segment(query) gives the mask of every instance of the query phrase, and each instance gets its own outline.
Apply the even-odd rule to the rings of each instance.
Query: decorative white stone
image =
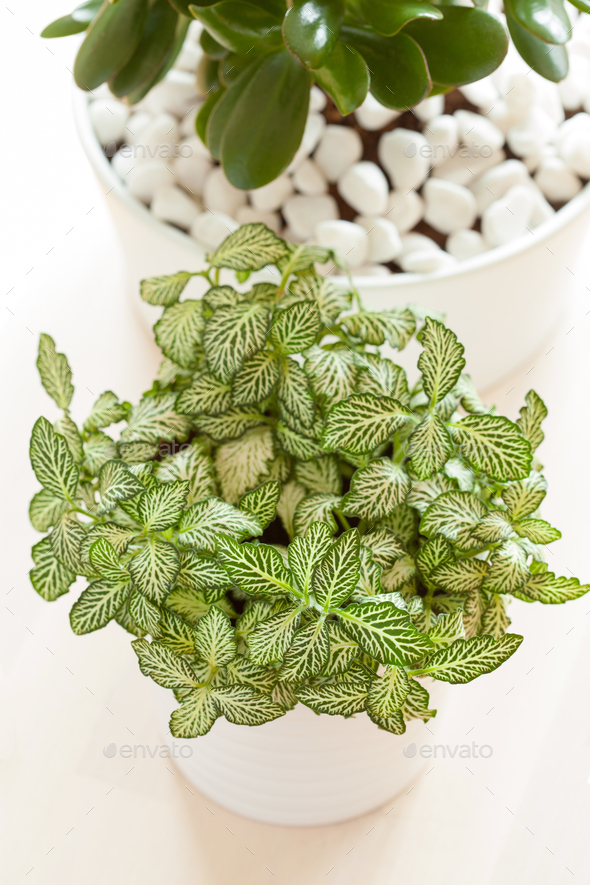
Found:
[[[481,215],[492,203],[505,195],[510,188],[520,184],[530,183],[530,178],[526,166],[522,161],[510,159],[486,172],[471,186],[477,203],[478,214]]]
[[[326,118],[320,113],[310,113],[307,119],[301,143],[291,163],[286,171],[289,174],[297,170],[301,164],[305,161],[316,148],[326,128]]]
[[[293,175],[293,183],[297,191],[306,196],[316,196],[326,193],[328,189],[327,181],[320,167],[311,159],[306,159]]]
[[[188,141],[181,144],[177,150],[178,155],[173,162],[173,171],[179,183],[192,194],[201,197],[203,190],[204,181],[213,168],[211,157],[205,157],[199,150],[195,150],[195,143],[202,144],[196,136]]]
[[[400,265],[405,272],[418,273],[431,273],[451,268],[456,264],[456,259],[448,253],[441,250],[436,251],[428,249],[422,251],[416,251],[409,254],[399,261]]]
[[[557,126],[556,122],[539,106],[533,106],[528,115],[510,128],[507,133],[506,140],[511,150],[518,156],[526,157],[536,152],[540,145],[547,143],[555,133]]]
[[[197,88],[195,73],[183,70],[171,69],[166,75],[148,94],[145,99],[146,107],[154,113],[159,114],[166,112],[174,114],[178,117],[183,117],[200,98]]]
[[[543,160],[540,164],[535,175],[535,181],[546,198],[552,202],[561,203],[569,201],[581,190],[582,184],[578,177],[566,164],[560,157],[550,157]]]
[[[199,44],[187,39],[184,43],[180,52],[173,66],[176,69],[188,72],[194,76],[196,70],[203,55],[203,50]]]
[[[141,140],[142,134],[153,119],[152,115],[145,111],[138,111],[130,116],[125,124],[124,135],[124,140],[129,144],[135,144]]]
[[[553,208],[547,201],[541,192],[535,184],[530,187],[535,200],[535,204],[531,216],[529,227],[531,228],[535,228],[552,217],[556,212]]]
[[[559,149],[559,155],[565,162],[570,169],[582,177],[586,179],[590,178],[590,131],[580,129],[571,132],[561,142]]]
[[[125,105],[115,99],[106,98],[93,101],[89,106],[89,115],[95,133],[103,148],[112,143],[116,143],[126,140],[125,125],[129,116],[129,110]]]
[[[196,217],[191,226],[190,234],[205,246],[211,249],[217,248],[227,237],[231,233],[238,229],[239,225],[237,221],[221,212],[213,213],[206,211]]]
[[[470,156],[470,150],[465,146],[461,146],[455,156],[432,170],[432,178],[442,178],[464,186],[470,186],[476,181],[477,177],[507,159],[505,153],[502,149],[496,149],[490,157],[485,158],[481,156],[477,157]]]
[[[182,117],[179,124],[180,135],[187,140],[195,136],[196,117],[202,106],[203,101],[197,101],[191,110]]]
[[[179,187],[173,185],[158,188],[154,193],[151,205],[151,210],[155,217],[160,220],[169,222],[185,230],[189,229],[192,223],[202,210],[200,206],[195,202]]]
[[[477,209],[476,200],[473,194],[469,189],[446,180],[430,178],[426,182],[423,189],[423,194],[425,201],[425,221],[440,233],[448,234],[463,228],[471,228],[477,216]]]
[[[432,119],[425,128],[424,134],[431,148],[432,148],[429,159],[432,166],[438,166],[445,162],[448,157],[453,155],[457,148],[459,142],[457,121],[454,115],[442,115]]]
[[[293,185],[290,177],[284,174],[273,181],[262,187],[249,192],[250,201],[254,208],[262,212],[272,212],[277,211],[293,192]]]
[[[398,259],[404,258],[412,252],[422,252],[428,250],[440,251],[439,245],[431,238],[419,233],[410,233],[401,236],[402,250]]]
[[[371,93],[368,93],[366,98],[362,104],[355,111],[355,117],[360,126],[367,131],[375,131],[384,128],[396,119],[400,115],[399,111],[387,108],[377,101]]]
[[[449,236],[445,245],[446,251],[455,258],[460,261],[466,260],[470,258],[488,251],[489,247],[481,234],[477,231],[469,229],[457,230]]]
[[[425,137],[420,133],[400,128],[384,133],[380,139],[378,147],[378,156],[381,164],[387,173],[394,187],[407,191],[411,189],[420,187],[426,178],[430,167],[429,155],[431,150]]]
[[[290,229],[298,239],[305,240],[314,235],[315,228],[318,223],[338,219],[339,215],[337,203],[332,196],[327,195],[311,196],[295,195],[289,198],[282,208],[283,215]]]
[[[113,157],[111,162],[113,168],[119,177],[127,184],[127,177],[136,164],[132,154],[131,145],[124,145]]]
[[[444,95],[441,94],[427,98],[416,105],[412,110],[419,120],[426,123],[433,118],[439,116],[444,113]]]
[[[372,276],[385,276],[392,275],[390,269],[381,264],[365,264],[354,269],[355,277]]]
[[[367,233],[369,242],[368,257],[369,262],[384,263],[394,260],[402,251],[402,242],[396,225],[387,219],[377,217],[357,216],[354,222],[364,228]]]
[[[235,220],[240,224],[259,223],[263,223],[277,234],[281,232],[281,219],[278,212],[265,212],[257,210],[249,206],[245,205],[238,208],[235,214]]]
[[[534,77],[530,77],[525,73],[515,73],[507,79],[507,87],[504,94],[504,98],[509,108],[519,116],[526,116],[532,105],[536,103],[539,98],[539,89]]]
[[[154,159],[169,160],[174,157],[175,146],[180,140],[176,117],[168,113],[163,113],[155,117],[143,130],[134,147],[134,156],[138,162],[149,161]]]
[[[559,151],[566,138],[576,131],[590,131],[590,114],[584,112],[580,112],[562,123],[554,134],[552,142]]]
[[[323,221],[318,223],[315,228],[315,236],[318,244],[322,247],[332,249],[352,268],[362,265],[367,260],[369,248],[367,233],[360,225],[340,219],[331,221]]]
[[[240,206],[245,205],[247,201],[246,192],[234,187],[227,179],[221,167],[219,166],[212,169],[204,180],[202,192],[202,200],[204,207],[215,213],[219,212],[232,217]]]
[[[389,192],[389,185],[383,172],[374,162],[362,161],[351,166],[338,181],[338,192],[347,203],[361,215],[381,215],[386,211]]]
[[[363,151],[362,141],[358,132],[349,126],[327,125],[314,156],[315,161],[322,171],[329,182],[335,183],[349,167],[361,159]]]
[[[502,147],[505,139],[502,131],[485,117],[479,114],[465,110],[457,110],[454,115],[458,126],[459,140],[470,147],[474,157],[480,156],[490,156],[493,151]]]
[[[470,103],[481,109],[485,112],[490,110],[497,102],[499,98],[498,91],[491,77],[488,76],[478,81],[459,87],[460,91]]]
[[[583,103],[589,93],[590,73],[590,59],[578,54],[569,54],[569,70],[567,76],[561,81],[557,85],[560,100],[564,109],[569,111],[578,109]]]
[[[523,161],[529,173],[535,172],[542,162],[546,159],[557,156],[557,150],[553,144],[547,144],[541,146],[537,152],[526,157]]]
[[[394,223],[401,234],[405,233],[413,228],[422,218],[424,214],[424,200],[414,189],[407,192],[400,190],[392,190],[389,195],[387,209],[385,213],[385,217]]]
[[[518,114],[511,109],[505,101],[498,100],[490,111],[486,115],[488,120],[496,126],[505,136],[510,128],[518,121]]]
[[[490,205],[483,214],[481,224],[482,233],[486,241],[492,246],[498,246],[508,243],[525,234],[530,224],[536,201],[532,188],[525,185],[517,185],[509,190],[503,197]]]
[[[315,85],[311,87],[310,96],[310,100],[309,109],[310,113],[320,113],[324,110],[327,101],[325,93]]]
[[[161,187],[170,185],[174,183],[174,176],[163,160],[148,160],[135,165],[127,175],[126,180],[129,191],[132,195],[146,204],[150,203],[156,191]]]

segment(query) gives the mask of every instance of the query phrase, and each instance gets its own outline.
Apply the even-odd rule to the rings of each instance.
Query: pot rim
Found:
[[[384,276],[352,276],[356,285],[374,289],[419,286],[475,272],[528,251],[540,244],[546,243],[557,232],[566,226],[590,206],[590,181],[581,191],[551,217],[536,228],[532,239],[523,237],[461,262],[457,266],[430,273],[401,273]],[[94,133],[87,110],[89,102],[86,93],[73,84],[73,105],[75,125],[84,150],[100,181],[108,188],[105,197],[114,191],[119,199],[133,212],[154,229],[185,248],[194,248],[197,253],[200,246],[189,235],[155,218],[146,206],[130,194],[108,160]],[[345,286],[349,283],[347,277],[334,277],[332,282]]]

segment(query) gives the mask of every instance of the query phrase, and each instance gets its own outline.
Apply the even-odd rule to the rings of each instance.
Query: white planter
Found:
[[[376,728],[364,712],[348,719],[315,714],[301,703],[282,718],[258,727],[237,726],[220,717],[206,736],[178,742],[175,763],[190,783],[211,800],[233,812],[264,823],[291,826],[311,826],[337,823],[368,813],[411,787],[429,761],[418,755],[408,758],[403,751],[410,744],[432,737],[421,720],[411,720],[404,735],[397,736]],[[168,719],[176,704],[171,693],[154,685],[156,703],[163,733],[169,733]],[[448,685],[431,681],[427,686],[431,696],[430,707],[435,708],[446,700]],[[439,718],[444,711],[440,709],[435,721],[438,730]]]
[[[484,391],[520,368],[528,369],[563,315],[579,279],[578,271],[590,215],[590,184],[550,219],[525,238],[462,262],[454,269],[431,274],[398,274],[385,277],[358,277],[356,283],[364,304],[371,309],[384,309],[412,304],[445,313],[447,322],[464,345],[470,374],[478,387]],[[159,310],[139,302],[139,281],[145,277],[170,273],[183,269],[197,269],[203,264],[204,250],[189,236],[155,219],[144,205],[130,195],[110,165],[93,133],[88,115],[86,96],[77,89],[74,96],[75,116],[82,144],[104,190],[113,219],[121,237],[128,263],[128,282],[136,308],[150,325],[158,318]],[[397,361],[406,367],[415,366],[416,350],[409,349]],[[342,284],[346,285],[345,278],[334,278]]]

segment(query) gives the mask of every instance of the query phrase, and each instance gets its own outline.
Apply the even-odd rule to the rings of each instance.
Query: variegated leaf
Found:
[[[178,574],[180,567],[180,560],[176,549],[173,544],[161,540],[157,538],[150,538],[142,551],[129,562],[128,569],[135,588],[144,596],[152,602],[160,604],[164,602]]]
[[[127,581],[113,581],[103,578],[93,582],[84,590],[70,611],[70,621],[73,632],[80,635],[103,628],[115,615],[130,594],[131,584],[129,576]]]
[[[370,393],[379,396],[385,395],[397,400],[407,407],[411,403],[406,374],[403,368],[395,364],[391,360],[384,358],[377,354],[363,353],[356,355],[357,364],[360,368],[358,376],[357,389],[358,393]]]
[[[35,566],[29,573],[31,583],[38,594],[47,601],[53,601],[69,591],[69,587],[76,579],[76,574],[65,567],[55,556],[50,538],[44,538],[32,548],[32,556]]]
[[[506,597],[498,594],[491,594],[490,599],[483,612],[481,623],[481,632],[492,636],[497,640],[501,639],[506,632],[511,622],[506,613]]]
[[[294,709],[298,702],[298,699],[294,693],[293,687],[285,682],[278,682],[273,691],[271,696],[274,702],[280,705],[286,712]]]
[[[534,472],[528,478],[512,483],[503,489],[502,496],[512,520],[517,521],[523,519],[536,511],[545,497],[547,490],[547,482],[541,474]]]
[[[76,425],[69,415],[64,415],[54,423],[54,431],[65,438],[73,458],[76,463],[80,463],[83,459],[84,455],[83,442],[78,429]]]
[[[212,312],[223,307],[234,307],[240,302],[246,300],[244,296],[229,285],[222,285],[220,286],[214,286],[207,291],[203,297],[203,301]]]
[[[207,613],[197,621],[195,632],[195,650],[198,656],[212,667],[220,668],[229,663],[235,656],[237,652],[237,646],[235,641],[233,628],[229,618],[217,605],[212,605]]]
[[[241,684],[248,685],[255,690],[264,694],[271,694],[277,683],[278,677],[277,671],[273,668],[266,668],[251,662],[246,658],[239,655],[226,667],[228,684]]]
[[[258,518],[263,528],[266,528],[275,518],[277,506],[281,491],[280,482],[272,480],[264,483],[248,492],[240,498],[238,506],[241,510],[252,513]]]
[[[293,479],[282,486],[281,493],[277,507],[277,513],[289,537],[293,539],[294,533],[293,521],[296,509],[299,503],[306,495],[306,489]]]
[[[323,349],[316,345],[314,345],[305,352],[306,359],[304,369],[310,380],[313,388],[317,396],[323,398],[327,407],[347,398],[354,393],[358,371],[352,352],[347,348],[328,350]]]
[[[302,627],[295,633],[292,644],[285,654],[283,660],[283,664],[279,673],[279,680],[297,684],[314,675],[318,674],[327,661],[329,654],[329,631],[323,620],[313,621]]]
[[[288,288],[288,293],[282,301],[282,305],[286,306],[299,300],[303,299],[316,302],[319,308],[321,321],[329,328],[341,313],[350,308],[352,298],[351,293],[335,286],[328,277],[319,275],[314,269],[307,272],[300,272],[297,279],[290,282]]]
[[[211,601],[216,601],[223,591],[228,589],[232,586],[232,582],[225,570],[213,557],[197,553],[193,550],[180,551],[180,570],[177,577],[178,583],[182,586],[200,591],[205,591],[211,597]]]
[[[42,333],[40,336],[37,366],[43,386],[51,398],[55,401],[59,408],[68,410],[74,391],[72,380],[72,374],[65,355],[57,352],[55,343],[49,335]]]
[[[359,650],[358,644],[351,640],[337,621],[327,621],[326,623],[329,633],[329,638],[330,648],[328,658],[322,669],[321,674],[324,677],[329,678],[341,675],[347,671]]]
[[[216,720],[221,714],[219,708],[207,688],[203,687],[188,692],[183,698],[180,707],[173,711],[170,721],[170,731],[174,738],[181,739],[187,739],[202,736],[208,733]]]
[[[157,605],[151,602],[136,590],[132,590],[128,600],[129,613],[135,623],[144,633],[148,633],[153,636],[157,635],[160,618],[160,610]]]
[[[193,274],[185,271],[180,271],[171,275],[159,276],[143,279],[140,284],[140,293],[143,300],[152,305],[168,307],[178,301],[180,296]]]
[[[90,528],[85,537],[81,545],[81,552],[82,556],[88,557],[92,544],[100,538],[105,538],[114,549],[116,554],[119,556],[125,552],[131,540],[136,535],[136,530],[131,528],[117,525],[113,523],[98,523]]]
[[[51,424],[47,419],[40,417],[35,424],[32,433],[30,447],[30,458],[33,469],[38,480],[42,486],[57,497],[66,500],[73,500],[77,491],[79,473],[64,437],[55,433]]]
[[[561,532],[553,527],[545,521],[540,519],[524,519],[514,523],[514,528],[518,535],[522,537],[526,537],[534,543],[542,545],[550,543],[561,538]]]
[[[461,530],[474,528],[486,513],[486,507],[478,498],[469,492],[450,491],[439,495],[434,502],[428,506],[423,515],[420,524],[420,532],[428,537],[432,537],[437,534],[441,534],[450,540],[455,541],[458,534]]]
[[[437,711],[429,709],[429,694],[426,688],[414,679],[409,679],[410,688],[409,692],[404,701],[402,711],[404,719],[408,721],[412,719],[422,719],[425,723],[436,715]]]
[[[463,623],[463,612],[459,610],[451,613],[443,613],[438,616],[436,621],[429,632],[429,636],[433,643],[438,647],[443,647],[451,644],[458,639],[465,639],[465,631]]]
[[[184,444],[178,453],[163,459],[154,464],[154,474],[158,480],[166,482],[170,480],[186,480],[189,484],[189,490],[187,502],[189,506],[202,498],[215,494],[216,489],[215,474],[212,460],[204,445],[197,440],[193,440],[191,444]]]
[[[117,445],[110,437],[101,431],[95,433],[89,434],[83,444],[84,456],[84,468],[94,476],[98,476],[103,465],[108,461],[117,459]]]
[[[236,405],[242,405],[260,402],[268,397],[272,392],[279,378],[279,366],[276,356],[270,351],[261,351],[245,361],[241,369],[233,378],[231,392],[232,402]]]
[[[437,566],[430,574],[430,578],[437,588],[441,588],[452,593],[467,593],[481,586],[486,576],[488,566],[485,561],[478,559],[464,559],[456,562],[447,561]]]
[[[228,410],[231,405],[231,383],[216,378],[212,373],[203,372],[194,378],[192,385],[181,392],[176,403],[176,408],[178,412],[189,415],[196,416],[203,413],[214,416],[218,415]]]
[[[523,436],[530,444],[533,452],[540,445],[544,438],[543,432],[541,429],[541,423],[547,417],[548,411],[542,399],[538,396],[534,390],[530,390],[526,395],[525,400],[526,405],[520,410],[520,416],[516,423],[519,427]]]
[[[81,544],[85,537],[86,530],[78,521],[76,517],[65,513],[58,520],[50,533],[49,538],[56,558],[68,569],[78,574],[81,556]]]
[[[294,359],[286,358],[281,361],[280,372],[277,389],[277,396],[286,409],[306,427],[312,426],[315,413],[315,403],[310,391],[307,375],[301,366]]]
[[[248,491],[257,487],[260,482],[268,476],[270,463],[273,457],[273,437],[271,429],[266,425],[245,432],[240,438],[220,445],[215,452],[214,460],[221,493],[224,499],[234,504]]]
[[[143,465],[148,459],[155,458],[158,454],[159,450],[159,446],[157,442],[119,442],[117,446],[117,450],[120,457],[129,466]]]
[[[338,611],[338,616],[342,626],[349,636],[374,658],[382,663],[404,666],[414,660],[422,658],[432,650],[433,646],[427,635],[419,633],[413,625],[407,612],[401,610],[392,603],[370,601],[365,603],[349,605],[346,609]]]
[[[215,552],[215,539],[219,532],[224,532],[239,540],[252,536],[256,536],[262,533],[262,527],[258,519],[252,514],[243,512],[218,498],[211,497],[203,499],[184,511],[180,520],[178,541],[183,545],[190,546],[213,553]]]
[[[183,441],[187,436],[191,425],[189,417],[178,413],[175,409],[177,394],[164,394],[156,396],[144,396],[137,405],[133,406],[129,414],[127,428],[122,432],[121,439],[125,442],[134,442],[157,443],[161,440],[174,441]]]
[[[319,714],[340,715],[347,718],[364,710],[367,699],[367,687],[364,683],[342,682],[335,685],[312,686],[308,685],[301,685],[296,690],[296,696],[303,704]]]
[[[302,461],[307,461],[323,456],[324,452],[320,444],[313,439],[296,432],[289,427],[284,421],[279,421],[276,426],[276,433],[279,444],[286,453]]]
[[[288,257],[288,248],[286,243],[280,239],[262,223],[253,223],[243,225],[237,230],[229,235],[215,251],[207,256],[207,260],[212,266],[229,268],[236,271],[259,270],[270,264],[275,264],[282,259]]]
[[[322,522],[316,522],[310,526],[304,537],[296,537],[288,547],[288,561],[299,590],[307,600],[311,589],[312,576],[315,568],[330,549],[332,544],[331,532],[328,526]]]
[[[407,598],[408,592],[414,588],[417,571],[414,559],[411,555],[405,555],[399,559],[389,568],[384,571],[382,575],[382,586],[388,592],[394,592],[399,591]]]
[[[108,390],[101,394],[93,405],[90,413],[84,422],[83,429],[88,432],[95,432],[102,428],[106,427],[113,423],[117,423],[126,416],[128,409],[128,405],[119,403],[118,398],[112,391]]]
[[[241,302],[234,307],[218,309],[211,317],[206,320],[202,341],[211,373],[227,381],[240,370],[246,357],[250,356],[263,347],[268,329],[270,315],[267,307],[260,303]]]
[[[105,537],[98,537],[91,545],[89,549],[89,558],[93,568],[95,576],[97,573],[102,577],[115,583],[119,582],[124,583],[129,581],[130,577],[124,566],[119,563],[119,555],[109,540]]]
[[[387,340],[391,347],[400,350],[404,348],[414,333],[416,326],[413,314],[408,309],[394,309],[377,313],[363,311],[344,318],[343,322],[351,335],[369,344],[376,345],[381,345]]]
[[[236,585],[248,595],[274,598],[278,595],[288,595],[294,592],[290,571],[286,568],[282,557],[274,547],[262,544],[239,544],[227,535],[219,534],[216,540],[217,557]]]
[[[165,606],[171,611],[194,626],[210,609],[212,603],[205,592],[184,586],[178,586],[166,597]],[[215,603],[230,617],[236,616],[227,599],[224,597]]]
[[[453,445],[450,435],[442,421],[437,415],[427,414],[410,437],[407,453],[408,457],[411,458],[412,468],[418,479],[423,480],[440,471],[453,452]]]
[[[176,524],[184,510],[189,490],[189,482],[185,480],[160,483],[154,488],[147,491],[140,497],[137,507],[138,516],[146,532],[162,532]]]
[[[245,406],[237,407],[233,406],[222,414],[217,416],[199,416],[194,419],[194,426],[215,440],[236,439],[242,436],[247,430],[257,427],[265,421],[264,416],[257,410],[256,406]]]
[[[426,480],[413,483],[413,485],[407,497],[406,503],[417,510],[422,515],[429,505],[439,497],[443,493],[455,490],[455,484],[449,477],[444,474],[437,474],[439,475]]]
[[[425,542],[418,550],[416,556],[416,564],[423,582],[427,589],[435,589],[434,579],[431,580],[430,575],[438,566],[452,559],[452,551],[450,545],[443,535],[435,535],[433,538]]]
[[[406,552],[404,545],[391,529],[382,526],[373,528],[362,537],[362,545],[370,550],[372,555],[373,560],[384,568],[391,567],[395,561],[401,558]]]
[[[463,373],[459,378],[453,392],[460,401],[466,412],[476,414],[488,414],[493,411],[483,403],[479,396],[471,378],[468,374]]]
[[[358,580],[360,568],[359,552],[360,542],[358,531],[354,528],[345,532],[335,541],[316,567],[312,576],[311,586],[316,601],[326,612],[339,606],[345,602],[354,590]]]
[[[194,646],[195,634],[194,625],[184,619],[175,613],[164,607],[160,609],[160,617],[157,634],[156,638],[171,649],[175,653],[181,655],[190,655],[194,654]]]
[[[368,694],[367,703],[368,710],[375,716],[387,720],[395,711],[400,709],[410,690],[410,684],[405,669],[393,666],[388,666],[382,676],[371,681]]]
[[[406,727],[402,711],[395,711],[392,716],[386,719],[377,716],[369,711],[368,710],[369,719],[381,729],[397,735],[405,734]]]
[[[253,629],[247,633],[247,640],[250,658],[254,663],[264,666],[281,662],[292,642],[300,623],[301,606],[290,606],[269,617],[265,617],[256,623]]]
[[[453,332],[441,323],[427,316],[421,335],[421,342],[424,349],[418,361],[418,367],[422,373],[422,380],[424,391],[430,400],[432,406],[441,401],[454,387],[465,365],[465,361],[463,357],[464,349]]]
[[[342,487],[342,478],[336,457],[332,455],[325,455],[324,457],[301,463],[295,463],[295,473],[298,481],[307,488],[310,493],[317,493],[327,495],[341,496]]]
[[[69,509],[71,505],[61,497],[56,497],[49,489],[43,489],[36,494],[31,501],[29,509],[29,517],[33,526],[37,531],[44,532],[57,522],[62,515]]]
[[[528,476],[532,459],[531,446],[521,434],[518,427],[505,417],[488,415],[470,415],[450,425],[454,442],[460,446],[461,455],[479,471],[487,474],[490,478],[503,482],[520,479]]]
[[[382,568],[374,561],[370,550],[361,544],[359,555],[360,563],[360,570],[356,587],[351,599],[356,602],[361,602],[366,601],[366,597],[371,597],[383,594],[384,592],[381,582]]]
[[[448,646],[435,652],[429,659],[426,666],[420,672],[425,673],[438,680],[458,684],[467,683],[482,675],[493,671],[508,659],[518,649],[524,637],[515,634],[507,634],[497,641],[488,635],[474,637],[466,640],[459,640]]]
[[[249,685],[241,685],[236,684],[229,686],[211,689],[211,694],[222,713],[229,722],[239,725],[258,726],[283,716],[285,712],[283,708],[277,704],[267,695],[257,691]]]
[[[355,394],[348,399],[333,406],[328,413],[321,439],[323,447],[329,451],[342,448],[356,455],[371,451],[391,437],[409,419],[409,413],[400,402],[388,397],[377,397],[372,394]]]
[[[586,594],[590,589],[588,584],[581,585],[577,578],[556,577],[554,573],[546,572],[530,575],[523,587],[515,594],[526,601],[538,601],[544,604],[560,604]]]
[[[526,564],[526,555],[521,546],[513,541],[506,541],[498,549],[493,552],[490,562],[489,569],[482,586],[484,591],[496,593],[511,593],[522,588],[529,574]]]
[[[394,509],[404,502],[411,487],[411,482],[403,467],[385,458],[379,458],[371,461],[367,466],[356,471],[352,478],[349,491],[342,500],[341,509],[345,515],[357,516],[370,520],[377,520],[384,517]]]
[[[473,535],[485,545],[507,539],[513,532],[513,528],[509,521],[509,515],[504,511],[497,510],[493,511],[489,511],[480,522],[473,530]]]
[[[303,499],[298,505],[295,513],[294,522],[294,528],[295,534],[300,535],[304,534],[313,522],[321,521],[326,523],[331,530],[332,534],[336,532],[338,525],[334,518],[333,513],[334,509],[338,508],[341,498],[333,495],[319,494],[313,494]]]
[[[273,324],[270,335],[272,343],[285,354],[300,353],[313,345],[320,327],[319,311],[316,303],[307,301],[302,301],[292,305],[280,313]]]
[[[178,689],[192,689],[198,686],[196,675],[185,659],[177,655],[166,646],[158,641],[149,642],[144,639],[139,639],[130,643],[137,655],[140,668],[143,675],[150,677],[159,685],[165,688]]]
[[[160,319],[154,326],[155,339],[165,356],[172,360],[178,365],[187,369],[193,368],[196,364],[198,356],[201,350],[200,344],[204,323],[202,301],[192,300],[187,300],[167,306]]]

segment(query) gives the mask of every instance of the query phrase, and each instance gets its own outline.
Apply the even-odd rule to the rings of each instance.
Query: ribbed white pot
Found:
[[[421,774],[428,760],[418,755],[406,757],[403,750],[413,743],[422,742],[430,736],[421,720],[411,720],[404,735],[397,736],[376,728],[364,712],[348,719],[316,714],[301,704],[281,718],[259,727],[237,726],[220,717],[206,736],[186,741],[176,741],[175,763],[187,780],[203,794],[230,811],[261,822],[289,826],[311,826],[337,823],[369,812],[408,790]],[[163,732],[168,733],[168,720],[175,703],[171,693],[154,685],[154,696]],[[431,696],[430,707],[443,706],[448,686],[431,681],[427,686]],[[438,728],[443,708],[435,721]]]
[[[398,274],[385,277],[358,277],[355,281],[365,306],[376,310],[411,304],[442,312],[464,346],[469,371],[476,385],[483,391],[521,368],[527,369],[552,333],[563,314],[576,286],[582,285],[578,271],[590,219],[590,184],[548,221],[517,241],[461,263],[455,269],[429,274]],[[189,236],[155,219],[146,207],[130,195],[107,160],[91,128],[85,95],[76,89],[74,100],[76,122],[83,146],[104,190],[112,216],[121,238],[128,263],[128,282],[135,306],[150,329],[161,311],[139,302],[139,282],[142,278],[202,267],[204,250]],[[410,348],[395,358],[405,368],[415,367],[417,349]],[[345,278],[335,278],[336,283],[347,285]]]

